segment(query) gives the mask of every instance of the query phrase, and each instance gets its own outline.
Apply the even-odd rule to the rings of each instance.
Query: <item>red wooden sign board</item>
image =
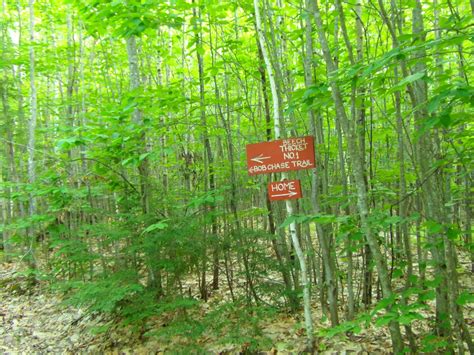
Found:
[[[284,180],[277,182],[270,182],[268,185],[268,193],[270,201],[280,200],[295,199],[302,198],[302,194],[301,189],[300,180]]]
[[[314,138],[310,136],[303,137],[291,138],[253,144],[246,145],[248,175],[266,174],[289,171],[293,170],[310,169],[315,167]]]

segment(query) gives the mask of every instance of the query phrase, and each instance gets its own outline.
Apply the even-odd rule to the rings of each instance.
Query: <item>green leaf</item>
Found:
[[[69,138],[60,139],[58,140],[56,145],[59,149],[63,150],[62,149],[66,150],[76,146],[85,145],[85,142],[83,138],[79,137],[67,137]]]
[[[437,95],[433,97],[430,101],[427,106],[428,111],[430,114],[435,112],[437,110],[441,103],[444,98],[448,96],[445,94],[441,95]]]
[[[442,232],[444,228],[443,224],[441,224],[435,221],[430,220],[425,222],[425,225],[429,234],[437,234]]]
[[[139,156],[139,160],[140,162],[146,159],[151,153],[149,152],[145,153],[144,153]]]
[[[376,326],[380,327],[384,326],[388,324],[392,321],[398,318],[398,314],[394,312],[389,312],[376,320]]]
[[[391,297],[387,298],[385,298],[379,301],[374,310],[374,312],[384,309],[393,304],[395,300],[395,296],[394,293]]]
[[[461,306],[463,306],[467,304],[474,303],[474,293],[471,293],[467,291],[464,291],[464,292],[460,294],[456,301],[457,304]]]
[[[336,216],[334,215],[325,215],[319,214],[321,215],[317,215],[311,216],[311,221],[316,223],[323,224],[328,224],[336,222]]]
[[[296,215],[290,215],[292,216],[288,216],[285,220],[279,227],[280,228],[284,228],[288,227],[288,226],[296,221],[297,217]]]
[[[392,276],[395,279],[397,279],[403,276],[403,271],[401,270],[402,269],[396,268],[393,273]]]
[[[398,318],[398,322],[399,321],[401,325],[407,325],[411,323],[412,321],[417,320],[423,320],[424,318],[422,315],[416,312],[411,312],[404,314]]]
[[[435,299],[436,295],[435,291],[433,290],[429,290],[431,291],[425,292],[420,294],[420,301],[424,302]]]
[[[130,157],[126,159],[121,162],[122,166],[125,166],[130,165],[136,163],[136,157]]]
[[[108,332],[111,327],[111,324],[103,324],[105,325],[95,326],[94,326],[90,328],[90,332],[95,335],[103,334],[107,332]]]
[[[164,229],[168,227],[168,223],[164,223],[168,220],[164,220],[157,223],[153,224],[149,226],[143,230],[142,234],[151,232],[155,230],[160,230]]]
[[[396,91],[399,91],[404,87],[426,76],[425,72],[418,72],[411,75],[410,75],[399,82],[394,86],[387,91],[387,93],[392,93]]]

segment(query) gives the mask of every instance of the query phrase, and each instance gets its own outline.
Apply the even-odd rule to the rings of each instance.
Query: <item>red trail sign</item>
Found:
[[[312,136],[291,138],[253,144],[246,145],[248,175],[266,174],[304,169],[310,169],[315,167],[314,140]]]
[[[273,201],[278,200],[297,199],[302,197],[301,187],[300,180],[284,180],[277,182],[270,182],[268,185],[268,193],[269,199]]]

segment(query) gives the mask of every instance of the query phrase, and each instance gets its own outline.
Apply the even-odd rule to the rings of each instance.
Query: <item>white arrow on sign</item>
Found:
[[[256,157],[251,159],[251,161],[257,162],[261,164],[265,163],[262,161],[264,160],[272,158],[270,157],[264,157],[262,152],[262,154],[260,154],[260,155]]]
[[[273,197],[287,197],[285,196],[291,197],[298,194],[296,193],[298,192],[291,191],[285,194],[271,195]]]

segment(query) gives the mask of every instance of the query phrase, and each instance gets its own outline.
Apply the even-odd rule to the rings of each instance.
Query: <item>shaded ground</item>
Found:
[[[26,279],[18,275],[13,264],[0,263],[0,354],[15,354],[19,353],[32,354],[44,353],[65,354],[90,353],[123,354],[139,354],[180,353],[181,339],[166,339],[142,338],[103,315],[88,314],[85,310],[63,306],[58,295],[53,294],[40,284],[28,291]],[[389,335],[385,327],[379,328],[371,325],[357,334],[337,335],[332,338],[318,338],[318,346],[321,354],[354,354],[389,353],[391,348]],[[261,333],[269,340],[269,346],[260,354],[284,354],[301,352],[304,347],[304,332],[302,321],[283,313],[267,321],[263,320],[259,325]],[[224,344],[211,333],[198,340],[198,348],[206,353],[221,354],[238,354],[246,349],[242,345]],[[320,310],[313,308],[315,330],[329,328],[329,323],[321,320]],[[205,314],[214,307],[213,303],[222,295],[215,295],[215,299],[201,305],[199,312]],[[469,307],[467,311],[470,328],[474,309]],[[163,326],[164,321],[157,318],[153,327],[158,329]],[[425,331],[414,326],[416,333],[421,335]],[[112,323],[111,328],[103,326]]]
[[[98,316],[88,315],[82,310],[61,306],[61,300],[56,296],[38,286],[28,291],[26,280],[16,276],[12,264],[0,264],[0,353],[14,354],[19,353],[31,354],[42,353],[66,353],[75,354],[79,352],[101,352],[114,346],[112,338],[104,334],[93,335],[90,329],[98,328],[106,320]]]
[[[30,354],[44,353],[65,354],[91,353],[126,354],[150,354],[175,351],[172,344],[162,345],[152,339],[147,341],[141,340],[130,331],[120,327],[112,327],[104,332],[100,332],[102,326],[110,321],[103,316],[87,314],[84,310],[63,306],[60,298],[39,285],[28,291],[26,279],[16,275],[13,264],[0,264],[0,353],[11,354],[23,353]],[[263,353],[273,354],[298,353],[303,349],[304,333],[296,319],[286,315],[282,316],[265,324],[263,332],[272,342],[273,346]],[[389,345],[388,338],[383,337],[372,337],[372,342],[363,337],[349,339],[345,337],[325,341],[324,349],[329,353],[349,351],[356,353],[366,353],[371,350],[380,350]],[[241,345],[217,345],[216,339],[210,337],[203,341],[202,348],[205,352],[224,354],[237,354],[243,350]]]
[[[123,328],[113,327],[105,332],[100,332],[102,325],[106,324],[109,320],[102,316],[88,314],[83,310],[61,305],[61,299],[40,285],[36,286],[33,290],[28,291],[26,280],[15,275],[14,265],[8,264],[0,264],[0,353],[11,354],[24,353],[28,354],[47,353],[61,354],[94,353],[125,354],[129,353],[140,354],[149,354],[174,351],[173,345],[163,346],[153,340],[143,342],[135,335]],[[263,332],[273,341],[273,346],[266,353],[270,354],[300,352],[304,343],[304,331],[298,326],[298,322],[293,317],[283,316],[265,325]],[[360,353],[372,346],[380,348],[380,338],[377,344],[366,343],[364,346],[348,339],[335,339],[327,344],[327,350],[337,351],[350,350]],[[214,339],[209,338],[202,343],[203,350],[212,353],[238,353],[242,350],[241,346],[235,346],[231,344],[218,346],[214,344]]]

